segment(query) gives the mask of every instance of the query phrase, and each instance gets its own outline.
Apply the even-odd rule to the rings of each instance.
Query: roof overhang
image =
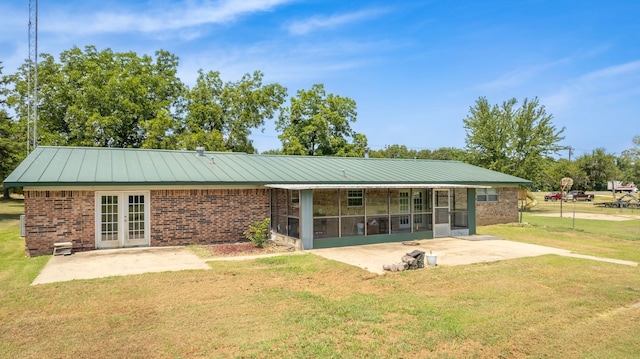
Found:
[[[433,188],[437,189],[442,188],[491,188],[491,186],[485,185],[452,184],[427,184],[405,183],[395,183],[393,184],[266,184],[265,187],[281,189],[294,190],[323,189],[331,189],[354,188],[360,189],[375,188]]]

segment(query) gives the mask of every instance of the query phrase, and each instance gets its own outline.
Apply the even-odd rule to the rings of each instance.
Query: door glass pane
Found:
[[[118,196],[102,196],[101,201],[102,220],[101,231],[101,237],[100,237],[102,241],[114,241],[118,240]]]
[[[144,195],[128,195],[128,220],[129,224],[128,233],[128,239],[145,239],[144,214]]]
[[[401,191],[399,194],[399,212],[402,213],[409,213],[409,192],[407,191]]]

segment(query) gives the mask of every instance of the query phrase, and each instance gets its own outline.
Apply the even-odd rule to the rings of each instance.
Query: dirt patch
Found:
[[[264,247],[260,248],[249,242],[238,242],[234,243],[227,243],[207,245],[201,245],[197,247],[207,253],[209,257],[228,257],[243,256],[267,254],[293,251],[293,248],[275,243],[267,243]]]

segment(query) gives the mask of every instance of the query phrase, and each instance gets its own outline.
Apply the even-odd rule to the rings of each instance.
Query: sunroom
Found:
[[[267,185],[271,189],[271,215],[272,231],[305,249],[355,245],[395,241],[466,235],[475,234],[475,188],[487,188],[487,186],[415,184],[411,185],[404,184],[332,185]]]

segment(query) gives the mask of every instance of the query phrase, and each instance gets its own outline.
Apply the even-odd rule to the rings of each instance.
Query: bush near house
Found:
[[[251,241],[255,246],[259,248],[263,248],[269,238],[269,231],[270,219],[266,218],[261,221],[256,221],[249,225],[248,230],[244,232],[245,237]]]

